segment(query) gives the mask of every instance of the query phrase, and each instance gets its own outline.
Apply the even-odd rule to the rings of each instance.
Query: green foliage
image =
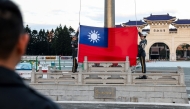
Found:
[[[59,26],[54,30],[53,29],[50,31],[46,31],[43,29],[42,28],[39,32],[36,30],[31,30],[28,25],[25,28],[25,32],[29,33],[30,39],[26,52],[26,55],[61,55],[70,56],[72,53],[71,44],[70,46],[71,41],[70,34],[71,33],[76,31],[71,27],[68,28],[66,25],[63,28],[61,25]]]

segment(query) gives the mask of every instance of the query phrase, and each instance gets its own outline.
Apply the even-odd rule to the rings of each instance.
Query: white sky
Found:
[[[18,4],[23,14],[25,25],[28,24],[31,28],[32,29],[50,29],[54,28],[54,29],[61,24],[62,26],[64,25],[71,26],[75,29],[77,29],[79,24],[79,18],[80,0],[13,0],[14,2]],[[155,0],[136,0],[136,10],[137,20],[142,20],[143,18],[144,17],[148,17],[152,12],[153,16],[155,14],[165,14],[169,13],[171,16],[175,16],[176,18],[185,19],[190,19],[190,0]],[[81,25],[96,26],[103,27],[104,25],[104,0],[81,0],[81,6],[80,23]],[[115,17],[116,21],[115,22],[116,24],[120,24],[126,22],[130,20],[135,20],[135,0],[115,0]]]

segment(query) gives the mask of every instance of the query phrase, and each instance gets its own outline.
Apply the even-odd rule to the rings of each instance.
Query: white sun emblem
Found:
[[[102,38],[99,36],[100,34],[99,35],[97,30],[97,33],[95,30],[90,32],[89,33],[88,37],[89,36],[88,40],[89,38],[90,42],[94,42],[92,43],[96,42],[96,44],[98,40],[99,42],[99,38]]]

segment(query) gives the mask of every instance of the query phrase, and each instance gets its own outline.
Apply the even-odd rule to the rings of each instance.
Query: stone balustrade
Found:
[[[42,73],[41,69],[40,67],[39,72],[35,72],[33,68],[32,74],[31,83],[46,83],[69,84],[82,85],[101,84],[106,85],[110,84],[119,85],[123,84],[126,85],[134,84],[132,85],[139,84],[162,85],[185,85],[184,82],[184,73],[182,68],[178,66],[178,70],[174,71],[169,70],[157,71],[147,71],[146,75],[149,77],[146,79],[135,79],[143,75],[140,71],[135,71],[133,74],[131,71],[132,67],[130,66],[129,65],[128,57],[126,57],[126,61],[109,61],[111,62],[105,61],[87,61],[87,57],[86,56],[83,65],[84,63],[84,69],[78,72],[79,73],[74,73],[67,71],[67,72],[55,69],[51,70],[49,66],[48,71],[47,73]],[[47,75],[46,79],[43,75]]]

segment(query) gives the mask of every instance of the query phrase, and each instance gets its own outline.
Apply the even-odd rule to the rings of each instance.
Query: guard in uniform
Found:
[[[76,60],[77,56],[78,51],[77,53],[78,50],[78,46],[77,37],[76,36],[72,36],[71,46],[72,48],[72,54],[73,62],[72,71],[73,73],[77,72],[78,65],[77,58]]]
[[[147,45],[147,41],[146,38],[147,34],[145,33],[138,32],[139,35],[141,40],[138,46],[138,56],[140,59],[141,66],[142,68],[142,73],[146,73],[146,69],[145,58],[146,55],[145,50],[145,46]],[[147,77],[148,76],[144,75],[138,78],[139,79],[147,79]]]

